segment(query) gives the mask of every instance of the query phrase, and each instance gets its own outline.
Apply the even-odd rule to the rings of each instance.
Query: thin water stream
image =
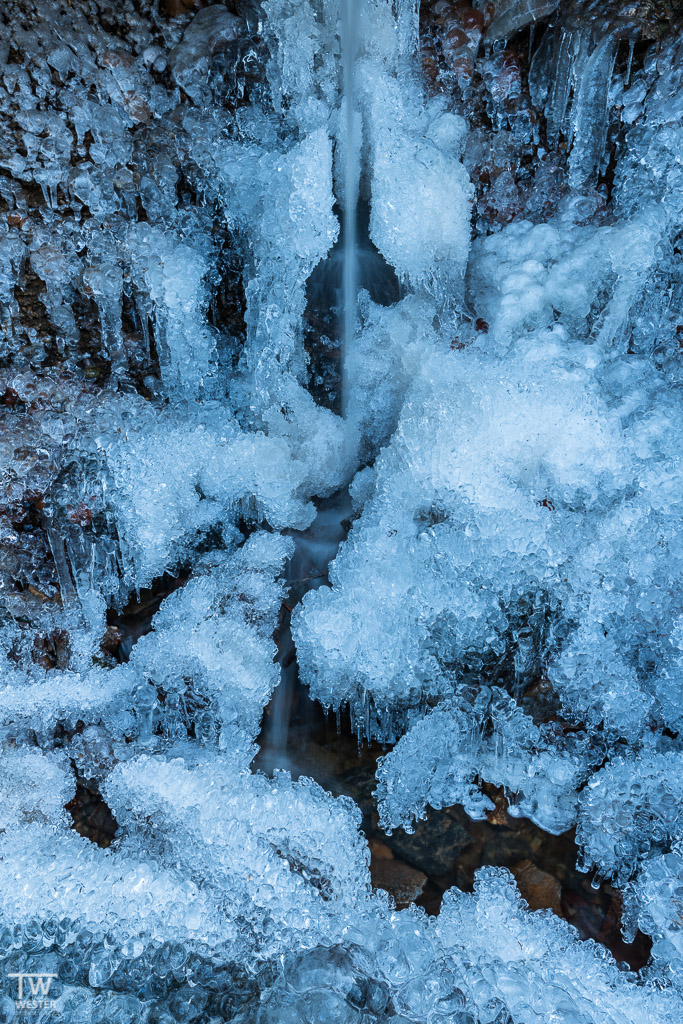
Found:
[[[278,638],[281,681],[274,694],[267,711],[262,737],[262,756],[266,763],[279,761],[286,750],[292,700],[297,674],[296,656],[290,628],[291,611],[308,590],[316,588],[326,582],[329,564],[333,560],[350,524],[351,505],[348,491],[344,490],[319,504],[318,515],[307,531],[290,531],[295,541],[295,550],[287,569],[289,592]],[[351,400],[343,368],[355,334],[358,291],[357,215],[360,172],[360,138],[359,119],[356,107],[355,70],[358,41],[358,0],[342,0],[340,30],[344,119],[342,138],[338,141],[343,151],[342,307],[341,312],[343,345],[342,352],[342,411],[345,416]]]
[[[342,303],[343,307],[343,359],[350,352],[355,332],[358,283],[356,228],[360,167],[360,141],[359,120],[356,109],[355,69],[357,46],[358,0],[344,0],[342,6],[341,29],[341,41],[345,119],[344,160],[344,216],[343,220],[344,238]],[[343,372],[342,393],[342,404],[345,416],[351,399]]]
[[[281,679],[267,708],[259,741],[260,753],[257,766],[269,772],[274,768],[292,768],[288,761],[288,745],[290,724],[298,683],[298,668],[291,630],[291,616],[294,608],[308,591],[328,584],[328,568],[350,528],[352,509],[348,490],[343,490],[329,498],[320,501],[316,518],[306,531],[288,531],[295,543],[295,550],[285,569],[289,593],[280,611],[280,621],[276,636],[278,648],[278,661],[281,667]]]
[[[291,631],[292,612],[308,590],[329,585],[329,567],[351,526],[352,506],[347,489],[319,502],[317,517],[307,531],[291,533],[296,547],[287,567],[288,595],[282,606],[276,638],[282,678],[265,713],[254,768],[271,774],[276,769],[287,769],[295,779],[303,775],[316,779],[331,794],[350,796],[360,808],[371,853],[372,885],[389,890],[400,907],[413,901],[438,914],[443,893],[453,885],[470,891],[476,870],[484,864],[508,866],[532,909],[549,909],[573,923],[583,938],[597,939],[635,970],[649,959],[650,941],[639,932],[635,943],[627,946],[620,935],[621,896],[605,882],[595,891],[587,877],[576,870],[577,849],[573,832],[552,837],[528,820],[509,817],[504,793],[490,789],[497,810],[484,822],[471,821],[460,806],[429,813],[410,836],[399,829],[389,838],[380,830],[373,792],[378,758],[386,749],[372,742],[359,749],[348,715],[330,717],[299,682],[297,658]],[[340,242],[312,278],[313,294],[317,293],[318,317],[329,325],[341,294],[341,313],[335,333],[341,336],[341,402],[335,404],[347,417],[352,399],[343,369],[356,337],[359,286],[381,293],[377,300],[387,305],[399,297],[396,277],[369,240],[368,219],[359,198],[362,123],[356,105],[356,57],[358,50],[358,0],[343,0],[340,26],[344,99],[342,230]]]

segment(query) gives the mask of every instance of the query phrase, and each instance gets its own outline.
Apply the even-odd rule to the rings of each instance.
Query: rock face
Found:
[[[170,52],[168,66],[173,78],[180,86],[192,89],[192,85],[200,76],[207,77],[211,60],[218,54],[223,52],[246,34],[246,26],[243,20],[229,13],[223,5],[214,5],[199,10],[185,30],[181,42]]]
[[[22,1016],[17,978],[49,979],[51,1006],[35,1011],[50,1024],[321,1024],[541,1024],[647,1024],[682,1020],[680,949],[682,700],[681,387],[683,179],[683,44],[674,4],[309,0],[206,4],[203,0],[6,0],[0,9],[0,787],[0,1020]],[[360,290],[343,311],[339,301],[355,262]]]
[[[382,855],[385,851],[373,849],[370,865],[371,880],[374,888],[386,891],[395,900],[397,907],[403,907],[414,902],[422,894],[427,878],[423,873],[393,858],[387,847],[388,857]]]
[[[541,870],[530,861],[526,860],[520,862],[511,869],[520,892],[532,910],[550,909],[558,916],[562,916],[560,900],[561,894],[561,887],[559,881],[548,873]]]

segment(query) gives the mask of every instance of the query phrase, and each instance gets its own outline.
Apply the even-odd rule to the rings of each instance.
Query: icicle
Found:
[[[400,53],[402,57],[408,57],[417,52],[419,35],[419,0],[393,0],[393,6],[397,29]]]
[[[492,39],[509,38],[527,25],[548,17],[559,5],[559,0],[510,0],[510,2],[496,4],[496,14],[487,32],[487,38]]]
[[[97,305],[100,318],[101,333],[103,345],[111,361],[113,371],[119,371],[128,367],[123,346],[122,319],[122,294],[123,280],[121,270],[112,262],[96,268],[88,268],[83,275],[84,284],[88,287]]]
[[[635,44],[635,38],[631,37],[629,40],[629,53],[625,78],[625,88],[629,86],[630,81]]]
[[[546,111],[548,126],[548,137],[552,144],[556,144],[564,121],[568,105],[579,40],[577,34],[562,27],[559,44],[556,49],[554,81]]]
[[[139,293],[135,293],[134,302],[142,333],[145,347],[144,351],[147,358],[149,358],[151,352],[148,313],[146,306]]]
[[[571,116],[571,136],[573,144],[570,160],[570,180],[574,186],[580,186],[592,175],[599,165],[606,146],[608,115],[608,92],[614,69],[618,44],[614,32],[601,41],[587,59],[580,60],[574,70],[576,87]]]
[[[72,575],[69,559],[64,539],[54,527],[47,525],[45,530],[57,573],[62,603],[64,607],[74,606],[78,604],[78,598]]]
[[[537,109],[544,108],[550,88],[550,82],[555,79],[550,67],[554,70],[553,33],[545,31],[531,61],[529,73],[529,88],[532,102]]]

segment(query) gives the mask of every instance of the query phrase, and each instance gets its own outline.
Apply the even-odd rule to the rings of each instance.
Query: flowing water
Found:
[[[342,305],[343,303],[343,347],[344,357],[349,353],[355,333],[358,284],[358,270],[356,232],[358,194],[360,171],[359,121],[356,110],[355,69],[357,46],[358,0],[343,0],[341,23],[341,38],[345,123],[344,156],[344,216],[343,220],[344,240]],[[350,400],[345,380],[342,386],[342,403],[345,414]]]
[[[281,681],[274,694],[269,706],[262,735],[263,767],[286,767],[282,762],[286,751],[292,703],[297,679],[296,655],[289,624],[293,607],[309,589],[314,589],[327,581],[328,565],[336,555],[339,545],[346,535],[351,509],[348,491],[344,490],[320,503],[317,517],[308,530],[291,532],[297,546],[288,566],[289,599],[284,606],[285,617],[281,627],[279,639],[279,660],[281,667]],[[358,41],[358,0],[343,0],[340,23],[343,81],[344,132],[341,142],[343,150],[343,212],[341,313],[343,346],[342,363],[350,350],[355,335],[359,276],[360,252],[357,230],[360,169],[359,121],[355,97],[355,69]],[[342,408],[346,415],[350,399],[342,368]],[[329,285],[323,292],[329,300],[332,294]],[[370,252],[369,243],[363,251]]]
[[[278,647],[278,661],[281,667],[281,679],[267,708],[259,744],[261,748],[258,766],[268,771],[274,768],[292,768],[290,753],[288,749],[290,721],[298,685],[298,670],[295,650],[290,627],[292,610],[308,590],[315,589],[328,583],[328,567],[348,532],[352,510],[348,491],[344,490],[328,499],[320,501],[316,518],[307,530],[290,532],[295,544],[295,550],[286,567],[286,577],[288,585],[288,596],[281,609],[279,628],[276,635]]]

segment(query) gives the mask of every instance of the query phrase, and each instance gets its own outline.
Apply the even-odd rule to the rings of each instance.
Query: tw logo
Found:
[[[48,998],[52,981],[59,975],[48,973],[22,973],[9,973],[8,978],[17,979],[18,985],[18,997],[16,1004],[18,1009],[41,1009],[55,1005]],[[26,988],[30,991],[30,997]]]

